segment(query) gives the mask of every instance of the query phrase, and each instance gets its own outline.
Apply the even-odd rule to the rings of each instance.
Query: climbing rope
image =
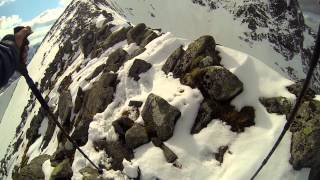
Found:
[[[317,65],[319,59],[320,49],[320,24],[319,27],[315,47],[312,58],[310,63],[310,67],[303,85],[303,87],[298,97],[294,107],[292,111],[291,111],[288,119],[279,137],[269,153],[263,161],[259,168],[258,168],[254,174],[254,175],[249,179],[254,180],[255,178],[266,164],[280,143],[286,133],[290,127],[297,113],[302,102],[302,100],[304,96],[305,95],[311,80],[314,71]]]

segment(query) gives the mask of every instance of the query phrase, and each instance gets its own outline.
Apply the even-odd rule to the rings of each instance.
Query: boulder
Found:
[[[150,31],[149,35],[147,32],[145,35],[145,36],[140,45],[142,47],[144,47],[148,44],[153,40],[157,38],[158,36],[159,35],[151,30],[148,31]]]
[[[320,140],[319,142],[320,134],[320,101],[313,100],[311,101],[307,101],[302,104],[293,123],[290,128],[291,133],[292,131],[291,151],[291,155],[290,162],[294,169],[310,168],[320,162],[318,158],[317,153],[319,153],[320,147]]]
[[[107,141],[105,139],[98,141],[94,142],[94,145],[96,149],[100,150],[104,150],[109,157],[111,157],[111,166],[113,170],[118,170],[122,171],[123,169],[124,168],[122,163],[124,159],[128,160],[129,161],[134,158],[134,154],[133,153],[126,145],[119,141]]]
[[[147,133],[146,129],[142,125],[135,123],[127,132],[126,130],[125,137],[125,141],[128,147],[129,148],[134,149],[140,146],[149,142],[150,141],[148,136]]]
[[[138,45],[141,43],[144,37],[145,31],[146,33],[146,28],[147,28],[145,24],[143,23],[137,25],[136,26],[129,30],[127,34],[127,38],[128,44],[135,43]]]
[[[109,35],[107,39],[103,42],[102,47],[105,51],[106,50],[111,47],[120,42],[125,40],[126,39],[126,35],[127,33],[131,28],[132,27],[125,27],[121,29],[112,33],[113,34]]]
[[[215,48],[216,44],[214,38],[211,36],[202,36],[189,45],[188,48],[181,59],[179,59],[173,71],[173,77],[178,78],[190,71],[191,65],[193,60],[199,56],[211,56],[211,57],[215,56]]]
[[[128,106],[133,107],[140,108],[143,104],[143,102],[141,101],[133,101],[133,100],[129,102]]]
[[[287,98],[283,97],[274,97],[270,98],[259,98],[259,100],[266,108],[267,112],[271,113],[275,113],[281,115],[288,115],[290,112],[292,105],[292,104]]]
[[[138,59],[135,59],[129,71],[129,72],[128,76],[133,78],[136,82],[137,81],[141,78],[138,76],[142,73],[144,73],[148,71],[152,66],[151,64],[146,62],[146,61]]]
[[[81,108],[83,103],[84,93],[81,87],[79,87],[77,93],[75,101],[74,109],[74,113],[78,113],[79,112]]]
[[[115,26],[111,24],[106,24],[104,25],[103,25],[101,29],[99,29],[96,36],[97,36],[97,40],[100,42],[107,39],[112,33],[111,28]]]
[[[293,84],[287,87],[287,90],[291,93],[296,95],[296,97],[298,97],[300,93],[300,92],[302,89],[304,81],[300,81],[298,82]],[[315,91],[310,88],[308,88],[305,95],[304,96],[303,100],[310,100],[314,99],[316,94]]]
[[[167,101],[160,97],[151,93],[148,97],[143,108],[142,113],[142,117],[145,123],[146,127],[148,131],[152,130],[155,131],[157,136],[163,141],[165,141],[169,139],[173,134],[176,121],[180,118],[181,114],[181,112],[175,107],[170,105]]]
[[[82,169],[81,168],[80,173],[83,175],[83,179],[81,180],[103,180],[103,177],[99,175],[99,172],[97,170],[90,167],[86,167]]]
[[[70,119],[73,106],[71,93],[68,91],[62,91],[64,92],[60,93],[58,104],[58,113],[61,123],[64,127],[68,126],[69,128],[70,124]]]
[[[107,73],[103,73],[99,80],[98,80],[92,84],[92,88],[85,93],[83,105],[75,124],[75,129],[71,137],[81,146],[87,142],[88,136],[88,129],[93,117],[96,113],[100,113],[104,111],[107,107],[113,100],[113,95],[116,89],[117,82],[117,74]]]
[[[182,57],[184,53],[183,47],[182,45],[174,51],[168,58],[162,68],[162,72],[163,70],[165,74],[169,74],[168,73],[173,71],[175,67],[176,66],[179,59],[182,58]]]
[[[30,163],[23,167],[21,169],[19,173],[15,175],[14,179],[12,180],[42,180],[46,177],[45,176],[42,170],[42,165],[45,161],[49,159],[50,157],[50,156],[45,154],[37,157],[32,160],[31,161]]]
[[[72,175],[73,177],[73,172],[71,167],[72,165],[72,164],[69,159],[66,159],[63,161],[54,168],[51,174],[50,180],[59,180],[63,179],[66,180],[70,179],[71,180]]]
[[[128,53],[124,50],[120,48],[110,54],[106,62],[105,72],[117,72],[122,65],[128,60]]]
[[[143,53],[146,49],[147,48],[141,47],[140,47],[131,53],[129,58],[127,59],[131,59]]]
[[[80,42],[80,48],[82,52],[83,53],[85,58],[89,57],[88,56],[94,48],[96,43],[96,37],[94,32],[92,31],[90,31],[85,34],[85,35],[81,37]]]
[[[239,78],[230,72],[230,71],[223,67],[219,66],[211,66],[204,69],[203,70],[203,75],[199,82],[198,81],[198,85],[203,95],[215,100],[220,101],[226,101],[230,100],[238,94],[243,90],[243,83],[238,79]]]
[[[116,133],[118,133],[119,136],[124,138],[127,130],[131,128],[133,126],[134,122],[134,121],[127,117],[124,116],[112,122],[112,124],[114,128]]]

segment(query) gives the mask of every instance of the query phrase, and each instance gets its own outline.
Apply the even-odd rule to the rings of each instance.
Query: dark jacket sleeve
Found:
[[[7,84],[8,81],[13,74],[16,69],[17,65],[17,62],[19,62],[20,56],[19,51],[15,42],[14,37],[13,35],[7,35],[1,40],[0,45],[0,87],[2,87]]]

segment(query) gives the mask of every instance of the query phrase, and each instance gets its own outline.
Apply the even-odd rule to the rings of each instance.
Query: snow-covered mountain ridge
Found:
[[[250,55],[216,44],[216,37],[203,34],[193,40],[179,38],[174,34],[152,29],[142,24],[133,25],[119,14],[112,1],[94,0],[80,0],[72,2],[44,40],[29,67],[30,74],[39,83],[39,87],[62,124],[70,134],[95,163],[105,167],[104,173],[101,177],[80,154],[76,151],[47,117],[33,96],[26,100],[21,123],[16,132],[16,137],[7,152],[1,169],[8,179],[172,179],[248,179],[260,163],[280,132],[286,121],[286,117],[299,90],[298,86]],[[317,153],[316,149],[320,106],[314,92],[310,90],[295,125],[287,135],[274,156],[259,177],[261,179],[307,179],[311,167],[310,177],[317,178]],[[24,97],[29,98],[27,89]],[[313,119],[306,123],[305,119]]]

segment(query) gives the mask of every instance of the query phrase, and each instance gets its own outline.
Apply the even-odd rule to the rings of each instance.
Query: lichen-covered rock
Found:
[[[291,93],[296,95],[296,97],[298,97],[302,89],[304,81],[303,83],[303,81],[299,81],[299,82],[293,84],[287,87],[288,91]],[[315,93],[316,95],[315,91],[310,88],[308,88],[305,95],[304,94],[304,99],[302,100],[313,100],[311,99],[315,98]]]
[[[37,157],[32,160],[31,161],[31,162],[21,169],[15,176],[13,180],[42,180],[45,178],[44,174],[42,170],[42,165],[45,161],[49,159],[50,157],[51,156],[45,154]]]
[[[212,58],[211,56],[207,56],[203,58],[199,61],[198,66],[200,68],[204,68],[210,66],[219,66],[220,64],[220,60],[219,62],[216,58]]]
[[[181,59],[179,59],[173,71],[173,77],[178,78],[190,71],[191,65],[193,61],[193,60],[199,56],[209,56],[214,57],[215,55],[215,48],[216,46],[214,38],[211,36],[202,36],[189,45],[188,48]]]
[[[75,101],[74,109],[74,113],[78,113],[80,110],[82,106],[84,95],[84,93],[81,87],[79,87],[77,93]]]
[[[105,71],[108,72],[117,72],[122,65],[128,60],[128,53],[124,50],[120,48],[110,54],[106,62]]]
[[[51,166],[55,167],[59,165],[61,163],[66,159],[72,159],[75,152],[75,148],[72,146],[73,147],[68,147],[67,143],[68,145],[68,143],[72,144],[68,141],[67,142],[63,144],[62,142],[60,143],[59,144],[57,149],[51,157],[50,159],[51,165]]]
[[[133,78],[136,82],[137,81],[141,78],[138,76],[142,73],[144,73],[148,71],[152,66],[151,64],[146,62],[146,61],[138,59],[135,59],[129,71],[129,72],[128,76]]]
[[[66,180],[70,179],[71,180],[72,174],[73,176],[73,170],[72,172],[71,165],[72,165],[69,159],[66,159],[63,161],[54,168],[51,174],[50,180],[59,180],[63,179]]]
[[[173,134],[176,121],[178,120],[181,115],[181,112],[175,107],[170,105],[167,101],[160,97],[151,93],[148,97],[143,108],[142,113],[142,117],[145,123],[147,129],[154,130],[159,138],[163,141],[165,141],[169,139]]]
[[[320,160],[316,158],[320,150],[320,140],[319,142],[320,134],[320,102],[315,100],[307,101],[302,104],[292,125],[291,126],[290,131],[292,132],[291,151],[291,155],[290,162],[293,166],[294,169],[299,169],[307,167],[312,167]]]
[[[94,32],[92,31],[90,31],[86,33],[80,40],[80,48],[83,54],[86,59],[91,52],[95,46],[96,41],[96,37]]]
[[[283,97],[274,97],[270,98],[259,98],[259,101],[265,106],[267,111],[270,113],[276,113],[280,115],[288,115],[290,112],[292,105],[292,104],[287,98]]]
[[[111,157],[111,163],[112,169],[122,171],[123,169],[123,165],[122,163],[124,159],[128,160],[129,161],[134,158],[134,154],[133,153],[126,145],[119,141],[106,141],[105,139],[103,140],[102,140],[94,142],[94,145],[96,149],[100,150],[104,150],[109,157]]]
[[[104,111],[107,107],[113,100],[113,96],[117,83],[117,74],[105,73],[101,75],[100,79],[92,84],[92,88],[85,93],[83,106],[79,113],[80,113],[76,121],[75,125],[75,129],[71,136],[78,144],[82,146],[87,142],[88,136],[88,129],[93,117],[96,113],[100,113]]]
[[[103,180],[103,177],[99,175],[98,171],[97,170],[90,167],[88,167],[81,169],[80,172],[83,176],[83,179],[81,180]]]
[[[58,104],[58,114],[61,121],[61,123],[64,127],[69,126],[70,126],[70,119],[73,106],[71,93],[68,91],[64,91],[60,94]]]
[[[165,74],[169,74],[167,73],[172,72],[177,64],[178,60],[181,59],[184,53],[183,47],[182,45],[174,51],[168,58],[162,68],[162,72],[163,70]]]
[[[125,141],[128,147],[132,149],[136,148],[140,146],[149,142],[150,141],[148,136],[147,133],[146,129],[142,125],[135,123],[127,132],[126,130],[125,137]]]
[[[201,79],[200,77],[199,87],[203,95],[215,100],[222,101],[226,101],[231,99],[241,92],[243,89],[243,84],[239,79],[239,78],[230,72],[230,71],[223,67],[219,66],[211,66],[204,69],[203,70],[203,75]]]

